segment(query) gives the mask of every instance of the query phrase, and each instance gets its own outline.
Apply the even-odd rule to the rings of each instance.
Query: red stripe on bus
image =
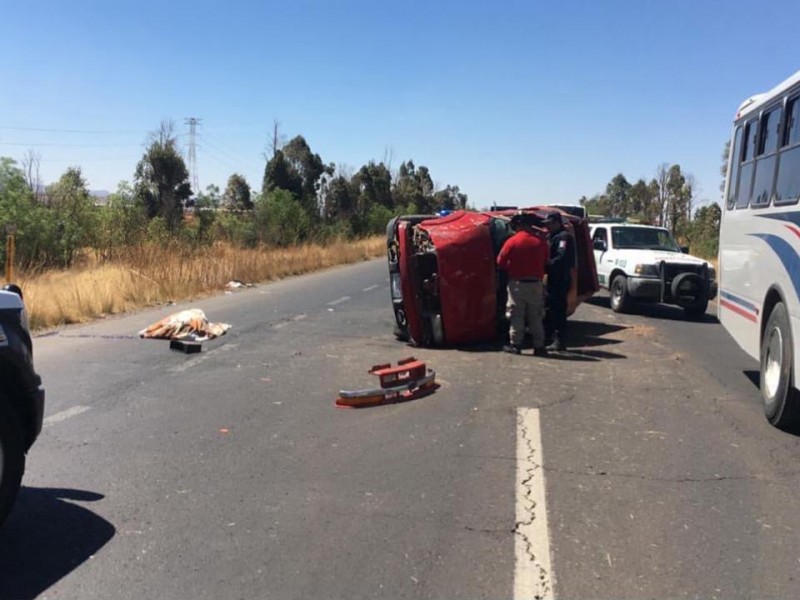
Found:
[[[720,304],[724,307],[744,317],[753,322],[756,322],[757,320],[756,316],[750,313],[736,305],[724,299],[720,298]]]
[[[797,229],[797,228],[790,225],[785,225],[787,228],[799,238],[800,238],[800,230]]]

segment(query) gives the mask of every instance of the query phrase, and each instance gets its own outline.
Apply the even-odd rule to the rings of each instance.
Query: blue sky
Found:
[[[202,118],[197,141],[198,178],[202,188],[213,183],[223,188],[232,172],[242,173],[253,187],[259,189],[274,120],[287,139],[301,133],[323,160],[353,171],[370,160],[390,159],[394,169],[406,158],[428,167],[438,186],[458,185],[475,207],[499,204],[576,203],[580,197],[602,192],[610,179],[620,171],[630,180],[652,177],[660,163],[677,163],[696,178],[699,201],[718,200],[720,154],[738,104],[748,96],[769,89],[800,68],[796,37],[800,4],[795,0],[768,2],[661,0],[537,2],[523,0],[398,2],[347,0],[182,1],[10,0],[4,4],[0,43],[0,155],[20,159],[30,148],[41,155],[41,177],[50,184],[69,166],[80,166],[92,189],[115,190],[120,180],[131,180],[149,134],[165,119],[173,120],[188,151],[187,117]]]

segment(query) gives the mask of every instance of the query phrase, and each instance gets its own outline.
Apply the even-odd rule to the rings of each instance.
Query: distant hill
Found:
[[[106,190],[89,190],[90,195],[93,199],[95,205],[106,205],[108,202],[108,197],[110,194],[110,192]]]

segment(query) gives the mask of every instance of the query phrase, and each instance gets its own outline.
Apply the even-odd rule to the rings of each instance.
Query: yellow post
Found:
[[[8,284],[13,282],[13,270],[15,247],[15,233],[8,233],[7,237],[6,252],[5,275],[6,283]]]

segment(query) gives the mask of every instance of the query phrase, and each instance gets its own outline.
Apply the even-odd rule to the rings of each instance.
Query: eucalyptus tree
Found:
[[[192,194],[189,178],[189,171],[179,150],[173,122],[164,120],[158,130],[151,135],[149,145],[138,164],[134,176],[136,195],[143,204],[149,217],[162,217],[168,229],[173,231],[181,225],[183,218],[183,210],[185,203]]]

